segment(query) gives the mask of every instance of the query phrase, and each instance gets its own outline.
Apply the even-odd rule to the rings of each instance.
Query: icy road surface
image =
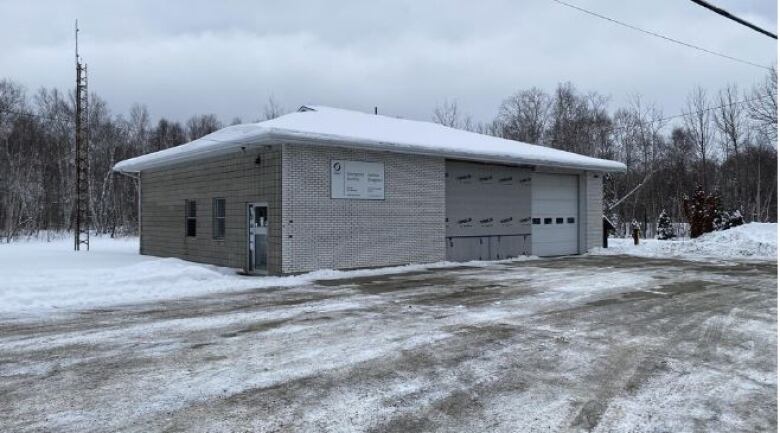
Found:
[[[612,256],[587,256],[460,267],[309,282],[299,286],[258,289],[36,317],[0,319],[0,430],[12,432],[39,431],[73,432],[228,431],[404,432],[421,431],[484,432],[613,431],[654,432],[671,431],[744,432],[776,431],[777,261],[729,263]]]

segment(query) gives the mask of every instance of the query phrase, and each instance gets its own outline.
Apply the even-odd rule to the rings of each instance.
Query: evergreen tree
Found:
[[[734,227],[739,226],[744,224],[744,220],[742,215],[739,209],[735,209],[731,214],[729,219],[730,225],[730,227]]]
[[[661,214],[659,215],[657,224],[658,228],[657,235],[657,239],[664,240],[672,239],[676,237],[674,229],[672,225],[671,218],[667,215],[666,210],[662,210]]]
[[[716,224],[720,219],[720,199],[717,193],[707,195],[701,185],[698,185],[692,197],[685,196],[683,206],[686,218],[690,224],[691,238],[696,238],[705,233],[709,233],[716,229]]]

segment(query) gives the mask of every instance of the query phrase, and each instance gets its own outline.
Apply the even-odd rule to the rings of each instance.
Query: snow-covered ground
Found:
[[[750,223],[727,230],[709,233],[695,239],[675,240],[669,240],[641,239],[638,246],[634,245],[632,239],[609,239],[609,245],[608,249],[598,248],[590,254],[597,255],[616,255],[625,254],[643,257],[674,258],[693,260],[777,260],[777,223]]]
[[[445,262],[425,265],[412,265],[378,269],[347,271],[323,270],[295,276],[271,277],[242,276],[232,269],[190,262],[184,260],[139,255],[137,238],[124,238],[92,237],[90,251],[73,251],[73,239],[61,236],[52,240],[34,239],[0,245],[0,316],[11,314],[18,317],[117,305],[199,296],[216,293],[273,287],[289,287],[309,283],[315,280],[401,273],[435,267],[447,267],[455,264]],[[476,267],[487,263],[472,262]]]
[[[416,267],[392,274],[385,270],[340,275],[342,279],[318,280],[292,287],[239,291],[35,317],[20,321],[0,317],[0,431],[26,432],[179,431],[220,432],[483,431],[512,433],[562,431],[623,432],[699,431],[726,432],[775,431],[777,422],[777,262],[694,261],[596,255],[458,266],[432,270]],[[207,278],[216,282],[244,278],[212,272]],[[157,264],[156,259],[140,258],[128,268]],[[70,287],[82,280],[70,275]],[[96,269],[108,274],[111,265]]]
[[[58,239],[48,242],[40,240],[22,241],[0,245],[0,314],[7,313],[23,314],[85,308],[107,305],[191,296],[242,287],[256,287],[258,282],[250,283],[225,269],[166,258],[160,258],[138,255],[138,238],[116,239],[92,237],[90,251],[74,252],[71,238]]]
[[[445,268],[456,264],[443,262],[431,265],[413,265],[380,269],[349,271],[324,270],[291,277],[248,277],[237,274],[235,270],[175,259],[138,255],[138,238],[121,238],[93,237],[90,251],[74,252],[71,238],[61,237],[50,241],[36,239],[0,245],[0,316],[12,314],[17,317],[63,312],[106,306],[183,298],[217,293],[274,287],[289,287],[302,285],[317,280],[401,273],[434,267]],[[608,255],[625,254],[645,257],[680,258],[691,260],[729,260],[734,259],[777,260],[777,224],[750,223],[727,231],[710,233],[694,240],[672,241],[643,240],[635,247],[630,239],[610,239],[609,249],[596,249],[592,255]],[[490,262],[470,262],[474,266],[487,266]]]

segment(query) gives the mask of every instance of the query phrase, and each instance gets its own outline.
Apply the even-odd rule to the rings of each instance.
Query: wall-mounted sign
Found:
[[[344,199],[357,199],[380,200],[384,200],[384,164],[375,162],[352,161],[344,160],[332,160],[330,164],[331,178],[331,198]]]

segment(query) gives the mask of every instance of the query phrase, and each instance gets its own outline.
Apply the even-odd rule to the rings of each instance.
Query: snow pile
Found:
[[[289,287],[303,285],[317,280],[347,278],[400,273],[455,265],[447,262],[350,271],[322,270],[300,275],[283,277],[240,276],[234,269],[190,262],[178,259],[143,256],[138,253],[138,239],[92,238],[90,251],[74,252],[72,239],[67,237],[47,241],[35,239],[0,245],[0,315],[21,316],[116,305],[175,299],[226,292],[275,287]],[[469,262],[473,266],[486,266],[493,262]]]
[[[59,239],[48,242],[32,240],[0,245],[0,310],[0,314],[22,315],[37,312],[84,308],[138,301],[150,301],[158,299],[202,294],[236,285],[241,280],[238,276],[229,274],[220,268],[193,264],[175,259],[164,259],[138,255],[138,239],[92,238],[90,251],[73,252],[72,238]]]
[[[590,254],[603,255],[611,255],[624,254],[648,257],[674,257],[690,259],[738,259],[777,260],[777,223],[750,223],[727,230],[708,233],[696,239],[674,240],[656,240],[652,239],[640,240],[640,245],[635,246],[632,239],[609,239],[609,248],[605,249],[601,248],[595,250]]]

